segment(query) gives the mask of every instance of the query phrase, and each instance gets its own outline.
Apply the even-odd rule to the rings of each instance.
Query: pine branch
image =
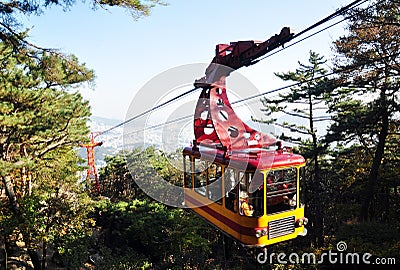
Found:
[[[65,144],[66,144],[70,143],[67,141],[68,137],[68,134],[65,134],[62,138],[55,143],[49,145],[43,149],[37,154],[35,155],[37,158],[41,158],[42,157],[47,153],[50,151],[55,149]]]
[[[9,41],[17,51],[20,51],[20,43],[16,43],[18,41],[28,46],[39,50],[48,52],[52,51],[53,52],[57,50],[55,49],[43,48],[27,41],[23,34],[18,33],[15,31],[8,25],[0,21],[0,26],[4,27],[11,35],[11,37],[6,34],[2,31],[0,31],[0,36],[3,41]]]
[[[289,126],[284,123],[285,124],[281,124],[276,122],[273,124],[289,130],[292,132],[296,132],[307,135],[310,135],[310,132],[308,131],[301,130],[299,127]]]
[[[309,119],[309,117],[307,116],[295,113],[288,112],[284,110],[280,111],[286,114],[291,116],[298,117],[305,119]]]

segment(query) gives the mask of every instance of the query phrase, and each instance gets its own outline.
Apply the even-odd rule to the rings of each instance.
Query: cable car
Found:
[[[294,154],[290,148],[282,147],[282,142],[269,135],[263,134],[241,121],[234,111],[229,101],[225,86],[220,84],[202,84],[203,89],[198,100],[194,116],[194,130],[195,138],[192,147],[187,147],[183,150],[184,170],[184,204],[226,234],[232,237],[244,245],[260,247],[295,238],[299,235],[306,235],[307,231],[305,227],[308,221],[304,216],[304,207],[300,203],[300,183],[303,179],[302,172],[306,163],[302,155]]]
[[[274,150],[257,149],[247,153],[232,153],[228,158],[224,150],[211,148],[199,145],[183,149],[185,172],[184,182],[185,186],[185,205],[226,234],[232,237],[245,246],[264,246],[291,239],[307,233],[305,226],[308,221],[304,216],[304,208],[300,203],[299,188],[305,161],[303,157],[292,153],[290,149],[278,148]],[[271,164],[268,160],[268,156],[274,156]],[[243,168],[243,161],[247,165]]]
[[[228,98],[225,82],[231,72],[243,66],[247,66],[257,62],[257,58],[290,40],[294,35],[289,27],[284,27],[280,33],[263,42],[251,41],[242,41],[216,45],[216,55],[206,70],[206,76],[194,82],[195,88],[203,88],[194,112],[194,139],[192,147],[187,147],[183,150],[184,170],[184,204],[226,234],[237,240],[243,245],[261,247],[291,239],[307,233],[305,226],[308,221],[304,216],[304,206],[300,204],[300,184],[306,162],[302,156],[295,154],[288,148],[282,147],[282,143],[270,135],[264,134],[250,127],[239,118],[234,111]]]

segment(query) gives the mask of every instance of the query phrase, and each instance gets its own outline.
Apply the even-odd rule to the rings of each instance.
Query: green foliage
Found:
[[[86,217],[90,209],[90,200],[79,188],[77,172],[81,170],[77,165],[79,161],[75,149],[79,141],[86,140],[88,129],[86,124],[90,113],[88,102],[77,92],[68,92],[75,87],[93,78],[93,72],[80,64],[74,56],[67,59],[53,53],[44,53],[26,49],[25,53],[21,54],[6,43],[0,43],[0,102],[1,106],[0,123],[1,128],[0,139],[0,176],[6,190],[8,202],[1,206],[5,210],[1,215],[2,224],[10,235],[14,232],[21,234],[35,267],[39,269],[40,263],[35,251],[42,249],[46,253],[49,243],[57,243],[55,248],[61,247],[72,238],[78,238],[88,233],[90,220]]]
[[[40,72],[42,65],[42,60],[47,57],[41,54],[36,55],[38,61],[13,53],[12,49],[0,42],[0,100],[1,108],[0,123],[2,130],[0,141],[3,152],[0,169],[0,175],[4,176],[23,167],[30,168],[39,168],[43,165],[49,166],[61,155],[71,150],[71,146],[84,139],[88,131],[86,122],[90,114],[88,103],[84,101],[78,92],[72,93],[59,89],[67,89],[76,84],[91,79],[93,75],[92,71],[88,70],[83,66],[78,66],[79,70],[68,70],[68,75],[60,76],[57,81],[46,81],[50,69]],[[58,65],[68,68],[65,63],[63,58],[58,58]],[[54,149],[60,150],[55,154]]]
[[[138,187],[137,187],[127,166],[126,157],[124,152],[122,152],[112,157],[109,156],[105,158],[107,165],[99,170],[99,179],[101,186],[101,191],[102,195],[108,197],[112,200],[118,200],[134,198],[140,196]]]
[[[262,101],[264,108],[262,110],[268,118],[267,120],[256,120],[262,122],[273,123],[278,126],[289,131],[289,134],[282,134],[281,137],[290,141],[299,141],[299,135],[302,140],[300,147],[302,155],[311,160],[316,161],[318,156],[324,148],[317,135],[316,124],[319,122],[329,120],[329,116],[323,115],[328,111],[325,103],[326,97],[326,88],[329,80],[323,76],[327,74],[327,70],[323,66],[327,61],[316,52],[310,51],[309,56],[308,64],[303,64],[299,62],[299,67],[294,71],[290,71],[286,73],[276,73],[274,74],[283,80],[297,82],[295,86],[291,87],[290,91],[279,95],[279,97],[273,99],[264,97]],[[276,119],[278,114],[280,120]]]
[[[324,97],[326,78],[319,78],[327,73],[327,70],[322,67],[327,61],[316,52],[310,51],[309,61],[308,66],[299,62],[299,67],[294,72],[290,71],[286,73],[275,73],[275,75],[285,81],[292,81],[298,83],[297,85],[292,87],[289,92],[284,93],[273,99],[264,97],[262,101],[264,107],[262,110],[269,119],[263,120],[257,120],[261,122],[272,123],[287,130],[296,135],[301,134],[303,137],[315,134],[316,130],[314,128],[315,122],[326,120],[325,115],[324,117],[314,111],[322,108],[315,108],[320,104],[324,105]],[[276,117],[278,113],[287,117],[279,117],[284,119],[291,118],[290,123],[284,120],[278,120]]]
[[[274,74],[283,80],[296,82],[295,86],[291,87],[290,91],[279,95],[279,97],[273,99],[264,97],[262,101],[264,107],[262,110],[268,118],[266,121],[257,120],[261,122],[272,123],[285,130],[289,131],[289,134],[282,134],[280,137],[289,141],[297,141],[299,136],[302,140],[299,146],[300,152],[307,160],[308,167],[306,179],[303,179],[303,191],[307,202],[306,213],[311,220],[310,224],[313,241],[322,247],[323,241],[323,227],[322,208],[330,208],[325,204],[330,201],[326,199],[329,192],[327,188],[324,189],[321,183],[324,182],[322,168],[324,150],[328,147],[321,142],[321,135],[317,133],[316,127],[318,122],[329,120],[331,118],[327,115],[326,96],[326,89],[329,81],[325,76],[328,72],[323,66],[327,61],[316,52],[310,51],[309,55],[308,64],[303,64],[299,62],[299,67],[294,71],[290,71],[286,73],[276,73]],[[279,121],[277,115],[280,117]]]
[[[330,127],[326,139],[326,143],[340,142],[358,149],[357,151],[363,155],[356,156],[352,163],[360,166],[354,170],[361,173],[356,176],[357,180],[364,182],[363,191],[361,196],[362,204],[359,217],[361,221],[377,218],[375,214],[388,206],[383,207],[376,204],[378,187],[388,190],[387,183],[382,176],[382,166],[385,156],[391,155],[387,150],[387,146],[390,139],[390,130],[397,130],[398,113],[400,109],[398,99],[400,77],[398,72],[399,50],[399,24],[394,22],[393,13],[398,13],[400,6],[392,1],[379,1],[379,3],[366,9],[359,8],[350,12],[348,30],[349,34],[340,38],[335,42],[335,50],[337,54],[335,60],[335,69],[341,73],[335,80],[337,86],[329,92],[329,106],[333,122]]]
[[[16,34],[14,27],[19,26],[19,16],[21,13],[25,15],[34,15],[39,16],[45,13],[46,9],[52,6],[58,6],[62,7],[64,11],[68,11],[78,2],[74,0],[52,1],[53,0],[35,1],[30,0],[28,1],[17,1],[5,2],[0,5],[0,13],[3,19],[1,30],[3,39],[8,34]],[[89,1],[89,3],[93,9],[112,7],[114,6],[123,8],[130,12],[132,16],[136,19],[141,17],[150,15],[151,9],[156,5],[166,5],[160,0],[103,0],[99,1]],[[22,37],[20,35],[15,35],[15,41]]]
[[[52,72],[51,68],[42,70],[46,56],[42,54],[37,54],[37,61],[14,53],[6,44],[0,42],[0,98],[1,110],[0,121],[3,131],[1,138],[3,149],[7,149],[6,153],[7,159],[3,156],[0,174],[5,176],[11,169],[23,166],[34,166],[32,162],[43,158],[48,152],[60,146],[69,145],[83,139],[87,132],[86,122],[90,114],[88,103],[84,101],[78,92],[70,93],[60,90],[60,88],[67,89],[77,84],[92,79],[93,72],[76,63],[78,70],[69,69],[63,58],[58,58],[58,65],[65,67],[65,73],[57,78],[58,82],[48,80],[48,74]],[[53,61],[57,61],[56,55],[53,55]],[[15,161],[12,167],[8,161]]]
[[[117,6],[125,8],[129,11],[132,16],[136,19],[141,17],[150,15],[151,9],[156,5],[166,5],[163,1],[159,0],[145,0],[147,1],[139,0],[102,0],[98,2],[100,5]]]
[[[98,269],[103,270],[121,270],[138,269],[143,270],[148,269],[152,269],[152,263],[143,255],[138,253],[134,250],[130,248],[126,249],[123,254],[117,256],[113,254],[112,249],[105,247],[101,248],[101,254],[102,254],[100,262],[98,264]]]
[[[108,203],[101,202],[97,211],[98,215],[98,224],[104,232],[104,243],[108,248],[104,254],[100,254],[106,258],[119,258],[106,263],[116,264],[127,261],[127,257],[132,256],[140,259],[143,263],[142,267],[149,263],[160,268],[169,268],[180,267],[186,264],[189,266],[205,264],[207,259],[211,253],[212,229],[205,223],[192,214],[182,209],[170,208],[160,203],[147,200],[134,200],[130,202]]]
[[[343,241],[356,252],[367,252],[379,257],[395,257],[398,261],[400,257],[398,250],[400,246],[400,228],[393,225],[393,224],[370,222],[372,223],[357,224],[343,224],[337,232],[336,237],[338,240]]]
[[[166,188],[160,184],[161,179],[177,186],[183,186],[181,171],[170,161],[178,163],[182,167],[181,152],[167,154],[153,147],[149,147],[145,149],[137,148],[130,152],[121,152],[113,157],[106,157],[107,165],[99,170],[99,177],[102,188],[102,195],[109,197],[112,201],[119,200],[128,200],[134,198],[140,199],[145,197],[143,193],[136,183],[134,179],[144,179],[148,185],[153,185],[151,189]]]

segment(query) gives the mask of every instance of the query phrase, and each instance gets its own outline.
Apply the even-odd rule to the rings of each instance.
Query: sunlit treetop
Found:
[[[45,14],[46,10],[52,7],[59,6],[66,12],[70,10],[77,2],[76,0],[0,0],[0,40],[4,42],[11,42],[16,48],[20,45],[26,45],[40,49],[33,44],[30,44],[26,39],[27,36],[25,32],[20,32],[24,30],[20,20],[22,14],[26,16],[39,16]],[[90,0],[88,1],[82,0],[82,2],[89,3],[92,9],[106,9],[111,6],[116,7],[120,7],[128,11],[132,16],[135,19],[150,15],[152,8],[157,5],[165,5],[165,3],[160,0]]]
[[[0,13],[2,17],[2,23],[10,23],[10,20],[15,20],[15,14],[18,12],[28,15],[42,15],[45,11],[45,9],[54,6],[58,6],[62,7],[64,11],[67,11],[78,2],[75,0],[36,0],[30,0],[4,1],[4,0],[0,2]],[[89,3],[93,9],[100,8],[107,8],[107,6],[116,6],[124,8],[132,12],[135,17],[148,16],[153,7],[158,4],[164,5],[164,3],[159,0],[91,0]],[[87,2],[83,0],[82,2]]]

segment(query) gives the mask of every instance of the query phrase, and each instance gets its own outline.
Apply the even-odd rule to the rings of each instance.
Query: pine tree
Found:
[[[316,52],[310,51],[309,60],[308,64],[303,64],[299,62],[299,66],[296,70],[285,73],[275,73],[278,77],[285,81],[292,81],[298,83],[290,88],[290,92],[285,93],[274,99],[263,98],[262,102],[264,106],[262,110],[269,119],[260,121],[277,125],[283,129],[287,130],[293,135],[281,137],[281,139],[285,139],[294,140],[299,137],[304,141],[301,143],[302,153],[309,161],[308,166],[311,175],[306,181],[307,190],[306,195],[308,207],[306,211],[310,219],[314,238],[313,242],[322,247],[323,242],[323,203],[321,194],[323,193],[321,184],[322,180],[321,173],[321,165],[320,157],[323,147],[317,134],[316,123],[331,119],[326,114],[327,108],[325,102],[325,85],[328,80],[325,76],[328,72],[323,66],[327,61]],[[276,114],[282,114],[281,118],[287,121],[281,121],[276,118]]]
[[[93,79],[93,72],[78,62],[74,56],[68,56],[68,60],[56,54],[23,48],[27,54],[21,54],[10,45],[3,42],[0,47],[0,179],[4,186],[8,200],[7,204],[2,205],[2,224],[4,229],[11,234],[16,231],[23,235],[23,239],[36,269],[41,269],[43,262],[39,259],[37,251],[38,245],[47,237],[54,224],[49,221],[53,216],[52,211],[66,211],[54,206],[55,202],[64,196],[72,196],[73,185],[77,180],[76,172],[80,169],[74,165],[77,161],[75,149],[80,141],[85,140],[88,133],[87,121],[90,114],[88,102],[83,100],[79,93],[72,91],[74,87]],[[43,229],[42,222],[45,218],[49,229]],[[54,199],[53,203],[44,203]]]
[[[375,198],[377,187],[382,184],[379,174],[385,155],[385,150],[388,140],[389,127],[393,124],[399,111],[399,70],[400,32],[399,19],[400,5],[393,1],[377,1],[366,8],[355,9],[348,14],[349,22],[347,35],[340,38],[335,42],[335,49],[337,54],[335,64],[336,70],[341,72],[336,81],[339,86],[331,94],[330,111],[334,113],[332,126],[327,137],[327,141],[342,141],[348,144],[357,144],[363,146],[366,152],[371,158],[371,165],[364,188],[359,220],[365,221],[371,218],[371,203]]]
[[[35,16],[39,16],[45,13],[48,8],[57,6],[62,7],[63,11],[67,11],[73,7],[76,3],[76,1],[64,0],[60,1],[48,0],[41,1],[25,0],[15,0],[11,1],[3,1],[0,5],[0,12],[1,16],[0,23],[0,39],[4,41],[8,41],[14,45],[16,45],[20,42],[22,42],[26,45],[30,43],[25,39],[25,33],[19,33],[18,29],[21,25],[19,20],[21,14],[28,16],[34,15]],[[150,15],[152,8],[157,4],[165,5],[162,1],[158,0],[105,0],[95,1],[96,0],[87,2],[95,9],[101,8],[106,9],[114,6],[123,8],[130,12],[133,18],[137,19],[141,17]]]

